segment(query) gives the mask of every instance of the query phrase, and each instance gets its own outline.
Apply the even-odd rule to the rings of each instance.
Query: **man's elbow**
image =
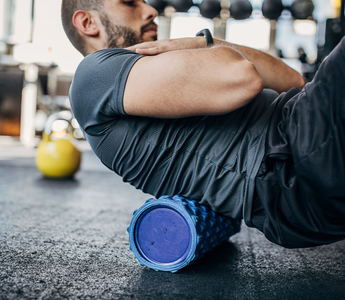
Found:
[[[298,78],[296,78],[296,87],[300,88],[298,89],[303,89],[306,83],[305,79],[299,74]]]
[[[285,86],[280,90],[277,91],[280,92],[285,92],[291,89],[296,87],[300,89],[303,89],[305,85],[305,80],[301,75],[300,73],[294,70],[291,70],[291,71],[286,79],[283,83]]]
[[[250,100],[259,94],[264,88],[264,82],[260,75],[253,64],[249,62],[247,64],[248,72],[247,70],[248,78],[246,81],[246,83],[248,94]]]
[[[236,104],[236,109],[240,107],[244,106],[251,102],[264,88],[264,84],[263,80],[253,64],[248,61],[242,61],[240,66],[241,73],[237,73],[238,75],[237,79],[238,84],[237,88],[238,94],[238,100]]]
[[[260,75],[256,71],[255,78],[253,80],[253,92],[255,95],[255,96],[261,92],[264,88],[264,82]]]

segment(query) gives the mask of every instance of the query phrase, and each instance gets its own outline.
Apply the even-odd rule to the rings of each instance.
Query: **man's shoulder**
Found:
[[[136,53],[127,49],[119,48],[106,48],[108,49],[104,49],[96,51],[86,56],[84,59],[88,59],[101,58],[105,59],[114,55],[134,54],[136,54]]]
[[[95,82],[95,79],[101,79],[105,77],[112,76],[116,76],[119,72],[123,68],[133,64],[141,55],[129,50],[116,48],[111,48],[107,49],[103,49],[92,53],[86,56],[80,63],[75,72],[73,82],[83,83],[83,86],[90,81]],[[76,84],[73,86],[76,87]]]
[[[86,56],[81,62],[76,70],[74,77],[74,81],[85,83],[95,79],[101,79],[110,76],[114,77],[118,75],[123,69],[130,68],[135,62],[138,59],[143,56],[127,49],[113,48],[103,49],[92,53]]]
[[[125,115],[122,100],[127,77],[132,66],[141,55],[129,50],[113,48],[98,51],[86,56],[79,65],[75,73],[70,89],[69,97],[73,112],[81,124],[90,124],[90,119],[98,121],[91,124],[93,125],[100,121],[97,119],[101,116],[113,117],[115,115]]]
[[[109,49],[105,49],[99,50],[88,55],[82,60],[79,66],[87,65],[92,64],[101,64],[108,61],[113,59],[118,61],[120,62],[129,58],[130,57],[139,57],[143,56],[131,51],[126,49],[116,48],[107,48]]]

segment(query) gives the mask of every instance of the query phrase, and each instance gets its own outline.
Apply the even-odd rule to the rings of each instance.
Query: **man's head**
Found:
[[[81,52],[84,56],[98,50],[106,48],[125,48],[140,42],[157,40],[157,27],[153,21],[157,15],[157,11],[142,0],[63,0],[61,12],[63,26],[67,36],[76,49]]]

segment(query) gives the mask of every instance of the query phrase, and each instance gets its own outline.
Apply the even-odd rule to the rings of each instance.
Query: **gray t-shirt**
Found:
[[[128,182],[137,188],[156,197],[177,194],[199,201],[204,205],[209,205],[213,210],[237,219],[243,218],[250,225],[252,202],[255,187],[254,180],[265,151],[265,138],[268,124],[276,103],[277,93],[267,89],[246,106],[228,114],[216,116],[203,116],[174,119],[165,119],[131,116],[125,113],[123,107],[123,96],[127,78],[131,68],[141,56],[134,52],[123,49],[105,49],[87,56],[78,67],[70,91],[70,98],[73,112],[94,152],[106,166],[121,176],[125,182]]]

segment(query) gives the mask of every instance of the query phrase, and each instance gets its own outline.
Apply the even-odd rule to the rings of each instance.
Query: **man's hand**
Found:
[[[207,46],[205,37],[200,36],[200,37],[183,38],[177,39],[169,39],[156,41],[152,42],[148,42],[137,44],[127,48],[126,49],[136,52],[143,55],[155,55],[171,51],[182,50],[193,49],[204,48]]]

